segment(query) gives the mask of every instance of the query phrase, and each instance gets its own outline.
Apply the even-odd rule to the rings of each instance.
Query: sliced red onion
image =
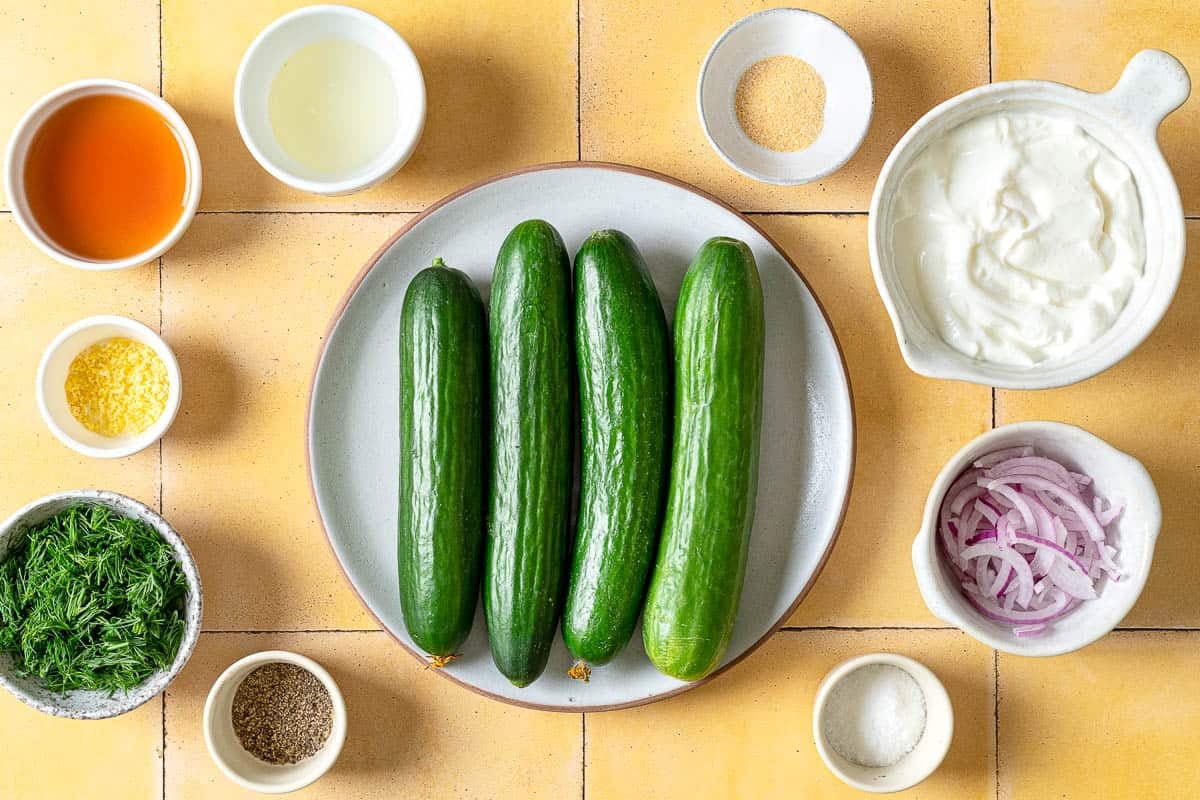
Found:
[[[1020,475],[1029,475],[1050,480],[1075,493],[1079,493],[1079,486],[1072,473],[1060,464],[1048,458],[1031,456],[1032,457],[1014,458],[1002,462],[985,471],[985,476],[993,478]]]
[[[993,601],[969,593],[964,596],[976,609],[985,616],[996,621],[1008,623],[1014,625],[1023,625],[1044,624],[1052,622],[1067,613],[1071,602],[1069,597],[1063,593],[1057,593],[1052,604],[1044,609],[1024,611],[1014,609],[1006,610]]]
[[[1078,604],[1097,597],[1097,581],[1104,575],[1115,581],[1122,577],[1105,530],[1123,511],[1122,504],[1110,504],[1093,494],[1091,477],[1073,471],[1053,459],[1037,455],[1032,447],[1016,447],[985,454],[953,482],[945,494],[938,521],[940,545],[968,601],[986,617],[1013,626],[1014,636],[1037,636]]]
[[[1034,448],[1027,446],[1022,446],[998,450],[981,457],[974,462],[974,467],[981,469],[986,469],[1006,459],[1032,456],[1034,452]]]

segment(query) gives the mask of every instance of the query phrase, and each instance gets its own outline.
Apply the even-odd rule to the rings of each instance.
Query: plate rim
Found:
[[[598,713],[647,705],[676,696],[706,684],[740,664],[782,629],[809,593],[824,569],[842,531],[854,485],[857,450],[857,425],[853,391],[844,351],[830,316],[810,283],[786,251],[760,226],[747,215],[723,200],[690,183],[651,169],[615,162],[584,160],[539,163],[510,170],[473,182],[438,199],[402,225],[370,255],[339,300],[323,332],[309,382],[304,425],[305,465],[310,498],[323,534],[325,543],[345,582],[359,602],[384,633],[406,652],[427,668],[430,664],[425,657],[398,638],[375,612],[358,590],[334,548],[317,496],[314,477],[312,424],[316,383],[333,332],[366,277],[390,248],[420,222],[440,209],[463,196],[494,183],[527,174],[561,169],[586,168],[628,173],[673,185],[712,203],[733,214],[748,225],[772,246],[806,288],[830,332],[846,386],[849,405],[849,457],[845,491],[833,532],[811,576],[785,611],[766,631],[740,654],[705,677],[662,693],[628,701],[587,707],[571,704],[536,703],[500,695],[470,683],[444,669],[433,670],[440,676],[483,697],[521,708],[562,713]]]

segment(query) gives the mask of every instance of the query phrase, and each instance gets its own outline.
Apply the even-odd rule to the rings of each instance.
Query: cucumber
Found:
[[[436,259],[433,266],[418,273],[409,284],[402,307],[400,329],[398,568],[402,613],[411,638],[438,663],[454,655],[471,630],[478,596],[484,542],[483,493],[485,461],[483,456],[487,346],[484,308],[480,295],[467,276]]]
[[[664,312],[652,279],[635,244],[621,232],[597,231],[583,243],[575,259],[575,320],[582,452],[579,514],[575,549],[562,626],[565,643],[574,658],[596,665],[607,663],[627,644],[636,625],[658,542],[668,459],[668,422],[671,375],[670,341]]]
[[[764,326],[762,288],[753,255],[746,244],[730,238],[713,238],[702,246],[684,278],[676,311],[674,337],[676,364],[674,439],[668,494],[661,542],[644,609],[643,636],[646,653],[657,669],[672,677],[692,682],[709,674],[721,662],[730,641],[742,589],[756,497],[763,388]]]
[[[484,606],[491,649],[496,666],[515,685],[522,688],[537,678],[545,668],[561,611],[568,544],[573,462],[573,360],[570,263],[562,239],[552,226],[539,219],[519,223],[505,239],[497,258],[490,301],[491,389],[492,422],[490,499],[484,583]]]

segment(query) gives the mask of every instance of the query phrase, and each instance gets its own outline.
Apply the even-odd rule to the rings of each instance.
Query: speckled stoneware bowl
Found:
[[[0,684],[24,703],[47,714],[73,719],[101,719],[121,715],[140,706],[164,690],[185,665],[193,651],[201,629],[202,591],[197,567],[187,546],[177,532],[157,513],[141,502],[117,493],[100,490],[74,490],[47,496],[23,507],[6,520],[0,528],[0,561],[6,556],[15,532],[43,521],[70,506],[78,504],[103,505],[127,517],[138,519],[153,528],[172,546],[181,565],[188,585],[185,613],[185,632],[174,662],[169,670],[157,672],[138,687],[127,693],[118,693],[110,697],[103,691],[74,691],[64,695],[47,690],[34,678],[21,678],[14,674],[12,656],[0,653]]]

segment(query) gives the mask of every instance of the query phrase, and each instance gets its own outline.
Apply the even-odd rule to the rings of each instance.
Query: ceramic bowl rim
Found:
[[[362,191],[388,179],[408,162],[421,140],[427,115],[427,89],[422,68],[409,43],[388,23],[371,13],[346,5],[325,3],[301,7],[278,17],[261,30],[244,52],[236,74],[234,86],[234,108],[236,124],[242,141],[257,163],[277,180],[295,189],[324,196],[340,196]],[[337,15],[352,20],[352,24],[376,30],[388,40],[411,71],[414,87],[418,90],[412,100],[412,110],[417,121],[410,137],[403,141],[398,133],[389,145],[389,149],[402,142],[392,158],[379,164],[372,170],[346,178],[321,180],[304,177],[288,170],[267,155],[257,142],[250,129],[245,88],[250,66],[266,43],[287,25],[304,18],[324,15]]]
[[[710,146],[726,164],[746,176],[763,183],[780,186],[795,186],[816,182],[838,171],[856,155],[869,133],[875,108],[874,80],[864,53],[858,43],[848,32],[829,17],[812,10],[794,7],[767,8],[750,14],[731,24],[718,38],[709,49],[702,64],[697,82],[696,97],[697,110],[705,136]],[[703,89],[710,72],[710,65],[714,56],[733,34],[746,25],[763,17],[772,15],[798,15],[816,18],[823,24],[827,24],[849,43],[850,49],[863,63],[868,82],[868,111],[861,133],[843,158],[819,170],[800,177],[781,177],[762,173],[735,160],[717,141],[712,133],[707,110],[703,98]]]
[[[1186,233],[1179,189],[1154,134],[1141,130],[1150,164],[1139,173],[1130,168],[1138,184],[1154,187],[1156,196],[1168,207],[1160,217],[1167,241],[1175,232],[1180,245],[1171,252],[1163,251],[1156,289],[1139,310],[1139,315],[1107,349],[1073,361],[1071,356],[1050,362],[1053,371],[1047,374],[1041,364],[1032,366],[1024,374],[1014,375],[1006,365],[952,356],[954,363],[946,364],[936,357],[927,357],[927,348],[913,344],[907,332],[915,326],[926,327],[921,320],[909,320],[891,290],[887,275],[896,273],[890,255],[885,253],[885,232],[879,227],[882,211],[892,198],[883,194],[900,164],[921,151],[932,137],[954,126],[953,112],[966,105],[989,102],[1047,99],[1075,119],[1084,114],[1075,106],[1082,103],[1094,117],[1112,121],[1119,116],[1105,101],[1110,92],[1091,93],[1054,81],[1022,79],[985,84],[955,95],[932,108],[907,130],[891,150],[877,178],[868,212],[868,247],[873,279],[890,319],[903,358],[911,370],[926,377],[965,381],[997,388],[1030,390],[1064,387],[1100,374],[1123,360],[1145,341],[1168,311],[1180,281],[1185,263]],[[1143,51],[1130,59],[1130,65],[1141,55]],[[941,339],[932,330],[930,336]]]
[[[241,787],[261,793],[278,794],[293,792],[312,784],[328,772],[337,761],[343,748],[348,729],[348,717],[344,697],[337,683],[326,669],[313,659],[296,652],[276,649],[253,652],[231,663],[214,681],[207,694],[202,716],[203,736],[210,756],[224,775]],[[277,785],[256,781],[235,770],[223,756],[221,747],[215,743],[213,724],[216,711],[215,705],[217,696],[223,688],[237,677],[239,684],[254,668],[271,663],[284,663],[296,665],[318,678],[329,694],[333,708],[333,719],[330,734],[322,748],[307,762],[291,766],[307,766],[311,768],[289,783]]]
[[[43,421],[58,440],[80,454],[100,459],[121,458],[140,452],[163,437],[176,419],[181,405],[182,395],[181,368],[174,352],[161,335],[139,321],[119,315],[97,315],[79,320],[60,331],[44,350],[36,374],[36,399]],[[71,337],[87,329],[107,325],[129,329],[151,341],[151,345],[166,367],[169,384],[168,399],[162,413],[155,423],[124,445],[111,447],[97,447],[80,441],[68,433],[59,423],[50,410],[46,395],[47,372],[53,356]]]
[[[921,783],[938,769],[948,753],[953,740],[954,722],[953,704],[943,682],[930,668],[912,658],[897,653],[880,651],[865,654],[844,660],[828,671],[822,679],[814,698],[812,720],[814,743],[820,757],[830,771],[847,785],[860,790],[873,793],[889,793],[903,791]],[[938,715],[938,719],[944,719],[947,729],[944,747],[939,747],[935,758],[930,759],[929,768],[912,781],[881,782],[874,784],[860,781],[843,770],[826,742],[823,725],[829,696],[838,682],[861,667],[880,664],[895,666],[909,673],[920,684],[928,709],[931,703],[929,688],[933,689],[935,696],[931,699],[946,713]],[[927,713],[926,726],[926,734],[931,716]]]
[[[912,545],[913,564],[920,593],[929,610],[939,619],[957,628],[988,647],[1017,656],[1050,657],[1077,651],[1101,639],[1116,628],[1136,604],[1148,580],[1161,527],[1161,504],[1151,476],[1139,460],[1079,426],[1054,421],[1032,420],[1001,425],[969,440],[948,460],[934,480],[925,502],[921,525]],[[994,440],[1010,440],[1014,436],[1027,438],[1033,446],[1048,430],[1079,440],[1084,446],[1104,451],[1123,463],[1137,478],[1138,490],[1137,503],[1145,506],[1150,523],[1146,532],[1145,557],[1138,571],[1128,571],[1121,583],[1131,588],[1121,601],[1105,600],[1103,595],[1093,602],[1102,602],[1109,611],[1102,622],[1085,629],[1077,626],[1072,630],[1081,632],[1055,639],[1002,637],[995,634],[978,615],[964,614],[942,601],[946,593],[933,575],[942,567],[936,545],[936,528],[941,502],[949,486],[970,464],[969,453]]]
[[[13,218],[26,237],[42,252],[59,263],[86,271],[109,271],[136,267],[157,259],[174,246],[188,229],[199,207],[202,191],[202,169],[199,151],[191,131],[179,113],[162,97],[134,83],[110,78],[87,78],[66,83],[43,95],[28,108],[18,121],[8,141],[4,161],[4,187]],[[73,100],[91,94],[107,94],[130,95],[152,108],[172,129],[180,145],[187,175],[185,202],[180,216],[171,230],[153,246],[139,253],[119,259],[87,259],[70,253],[56,245],[44,234],[26,203],[24,185],[18,185],[16,155],[19,146],[26,146],[33,138],[52,113]]]
[[[113,704],[94,711],[75,711],[34,698],[12,682],[4,671],[0,671],[0,685],[26,705],[51,716],[84,720],[97,720],[120,716],[145,704],[166,690],[188,663],[198,642],[203,623],[203,591],[199,571],[190,549],[178,531],[157,512],[146,504],[126,495],[108,490],[74,489],[54,493],[29,502],[9,516],[0,526],[0,541],[4,541],[21,525],[25,518],[52,504],[76,500],[85,505],[103,505],[127,517],[122,509],[114,507],[114,503],[125,504],[150,521],[151,526],[172,548],[179,560],[188,583],[187,610],[184,635],[170,669],[157,672],[138,687],[156,686],[155,690],[136,702],[117,702],[114,695]],[[186,623],[194,610],[194,624]]]

